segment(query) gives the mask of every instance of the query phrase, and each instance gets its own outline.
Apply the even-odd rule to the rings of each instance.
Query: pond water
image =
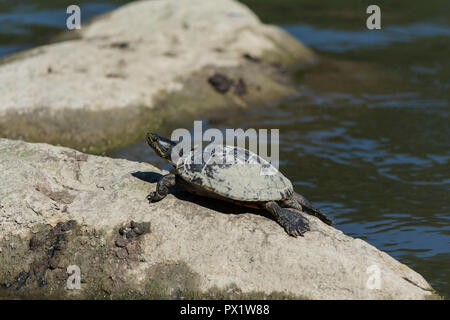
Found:
[[[450,28],[444,8],[446,2],[432,1],[428,4],[444,6],[433,10],[424,9],[414,0],[405,8],[390,9],[382,30],[370,31],[365,28],[365,9],[352,7],[354,1],[342,1],[342,8],[337,11],[325,6],[312,6],[312,1],[276,1],[246,1],[267,21],[276,23],[319,53],[322,61],[312,69],[297,72],[294,78],[299,93],[275,106],[260,106],[243,112],[238,116],[220,115],[211,119],[203,119],[205,128],[280,128],[280,170],[293,181],[296,191],[304,195],[332,217],[338,229],[349,235],[364,239],[422,274],[441,295],[450,297],[450,214],[449,188],[450,184],[450,128],[449,123],[450,73]],[[38,44],[62,29],[65,24],[64,1],[56,6],[47,0],[36,6],[31,1],[22,1],[8,7],[0,7],[0,56]],[[112,156],[139,161],[147,161],[161,167],[168,167],[142,142],[113,152]],[[126,1],[80,1],[87,9],[86,17],[109,10]],[[283,10],[290,10],[284,21]],[[173,127],[161,133],[169,135]],[[271,4],[277,8],[271,13]],[[323,16],[316,13],[323,9]],[[404,12],[396,15],[391,12]]]

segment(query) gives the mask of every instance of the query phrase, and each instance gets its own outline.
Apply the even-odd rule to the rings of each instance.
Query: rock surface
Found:
[[[95,19],[78,31],[68,31],[69,36],[74,39],[44,46],[11,56],[0,62],[0,134],[4,137],[23,138],[29,141],[38,141],[75,147],[79,149],[93,145],[97,148],[112,147],[130,142],[152,125],[156,126],[161,115],[148,111],[157,107],[184,108],[172,105],[182,104],[191,112],[199,113],[203,110],[270,102],[293,93],[292,89],[281,80],[280,67],[312,62],[315,58],[311,51],[279,28],[262,24],[248,8],[234,0],[154,0],[133,2]],[[241,86],[226,94],[216,91],[206,80],[219,71]]]
[[[421,299],[433,297],[432,289],[422,276],[364,241],[352,238],[310,216],[312,230],[299,239],[288,236],[280,226],[261,212],[211,200],[201,199],[175,188],[168,197],[159,203],[149,204],[145,199],[146,195],[156,187],[155,180],[162,172],[149,164],[84,154],[67,148],[0,139],[0,297],[106,298],[264,298],[347,299]],[[81,273],[81,288],[72,290],[67,289],[67,268],[71,265],[79,266]],[[380,278],[379,288],[370,289],[371,277],[379,271]]]

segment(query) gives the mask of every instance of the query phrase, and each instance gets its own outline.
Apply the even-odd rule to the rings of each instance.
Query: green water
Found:
[[[450,262],[449,168],[450,150],[449,102],[450,92],[450,27],[448,19],[449,1],[378,1],[382,10],[382,30],[368,31],[365,27],[367,1],[342,1],[246,0],[265,21],[278,24],[316,50],[321,58],[320,63],[311,69],[296,73],[294,77],[299,93],[276,106],[258,106],[239,115],[218,115],[212,119],[203,119],[205,128],[280,128],[280,170],[293,181],[296,190],[306,196],[334,219],[337,228],[349,235],[364,239],[422,274],[441,295],[450,296],[449,270]],[[64,27],[65,7],[72,2],[61,1],[57,6],[51,1],[23,1],[6,9],[0,3],[0,56],[42,43]],[[113,156],[140,161],[148,161],[161,167],[167,166],[142,142],[114,152]],[[90,16],[109,10],[126,1],[79,1],[83,12]],[[169,135],[174,128],[168,127],[162,134]]]

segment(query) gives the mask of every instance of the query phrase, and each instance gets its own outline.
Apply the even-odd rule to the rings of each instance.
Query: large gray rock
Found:
[[[65,148],[0,139],[0,296],[20,297],[93,298],[293,298],[320,299],[421,299],[434,297],[432,289],[422,276],[364,241],[352,238],[310,216],[312,230],[303,237],[294,238],[287,235],[276,222],[253,211],[212,200],[202,200],[177,189],[161,202],[150,204],[145,199],[147,193],[155,188],[154,180],[162,172],[149,164],[89,155]],[[68,265],[77,265],[81,271],[81,289],[67,290]],[[379,289],[369,278],[376,274],[378,269],[380,277]]]
[[[92,152],[130,143],[150,126],[156,127],[163,119],[165,106],[169,106],[173,116],[178,110],[184,117],[205,111],[234,106],[241,107],[258,103],[269,103],[294,92],[283,80],[278,67],[311,62],[315,59],[311,51],[279,28],[262,24],[248,8],[234,0],[154,0],[134,2],[99,17],[78,31],[68,31],[68,35],[75,39],[39,47],[4,59],[0,66],[0,134],[4,137],[24,138],[31,141],[41,141],[75,147],[80,149],[92,146]],[[221,72],[238,83],[240,77],[246,85],[246,90],[230,90],[225,94],[215,91],[206,80],[216,72]],[[155,111],[150,111],[156,106],[161,106]]]

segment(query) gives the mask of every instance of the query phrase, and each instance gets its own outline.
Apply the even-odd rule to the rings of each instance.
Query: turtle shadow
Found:
[[[206,208],[225,214],[241,214],[250,213],[268,217],[270,217],[266,211],[262,209],[251,208],[237,205],[233,203],[217,199],[210,198],[192,194],[180,186],[175,186],[171,188],[170,187],[169,192],[178,199],[183,201],[187,201]]]
[[[160,178],[164,175],[162,175],[156,172],[146,172],[139,171],[131,173],[132,176],[146,182],[153,183],[157,183]]]
[[[180,185],[176,185],[169,188],[169,194],[173,195],[178,199],[183,201],[187,201],[206,208],[225,214],[239,214],[250,213],[266,217],[266,218],[273,219],[271,215],[265,210],[247,207],[240,206],[230,202],[224,201],[223,200],[204,197],[190,193],[181,186]],[[131,173],[132,176],[146,182],[151,183],[157,183],[158,181],[163,175],[156,172],[143,172],[139,171]]]

